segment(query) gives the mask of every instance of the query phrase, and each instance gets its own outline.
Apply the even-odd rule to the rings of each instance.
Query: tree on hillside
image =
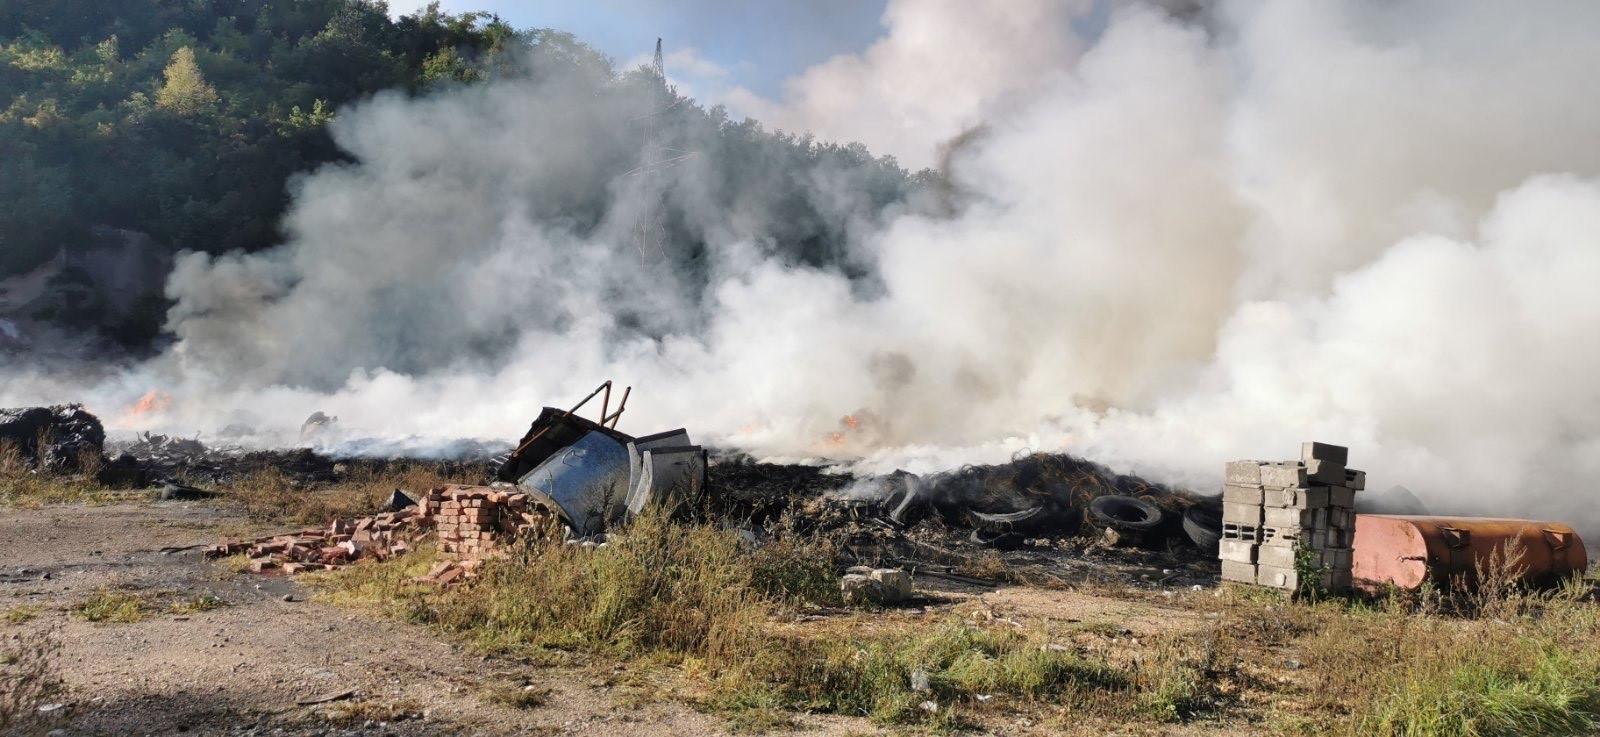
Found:
[[[185,46],[176,51],[164,71],[165,82],[157,94],[157,106],[186,117],[210,110],[218,100],[217,92],[203,77],[192,48]]]

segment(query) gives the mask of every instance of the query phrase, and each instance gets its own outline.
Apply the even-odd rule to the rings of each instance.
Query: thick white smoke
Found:
[[[537,83],[503,83],[421,99],[383,98],[341,115],[337,138],[360,162],[311,174],[299,189],[285,247],[267,255],[185,259],[171,281],[175,351],[99,390],[103,403],[123,402],[156,385],[178,397],[166,416],[125,421],[191,427],[240,419],[288,426],[321,409],[355,430],[390,435],[513,437],[541,404],[563,404],[608,375],[637,387],[625,426],[643,432],[677,425],[765,455],[864,457],[864,468],[927,470],[1005,458],[1018,449],[1064,450],[1174,482],[1211,487],[1226,458],[1289,456],[1305,438],[1346,443],[1376,488],[1405,484],[1439,512],[1548,516],[1600,527],[1587,481],[1600,472],[1600,293],[1600,97],[1581,93],[1600,62],[1600,6],[1589,2],[1231,3],[1195,16],[1129,3],[1095,18],[1073,5],[1016,2],[975,18],[972,3],[894,2],[879,46],[802,74],[781,101],[752,101],[782,122],[853,137],[919,162],[954,135],[963,140],[944,160],[957,215],[912,208],[880,225],[862,224],[852,251],[876,276],[871,290],[827,269],[801,268],[763,255],[760,220],[698,210],[705,171],[675,174],[683,211],[714,225],[704,292],[639,253],[627,235],[634,194],[617,184],[613,223],[579,239],[558,206],[571,183],[610,175],[591,158],[616,142],[594,141],[590,117],[627,114],[577,105],[565,120],[534,114],[566,99]],[[81,397],[17,381],[7,401]],[[818,180],[815,196],[851,202],[851,185]]]

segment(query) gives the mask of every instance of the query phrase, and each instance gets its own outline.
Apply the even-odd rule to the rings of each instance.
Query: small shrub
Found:
[[[113,591],[103,589],[72,609],[72,613],[89,622],[130,623],[141,621],[146,618],[150,611],[148,606],[142,597],[134,593]]]

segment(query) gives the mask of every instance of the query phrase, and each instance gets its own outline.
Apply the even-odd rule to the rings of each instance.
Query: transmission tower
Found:
[[[641,178],[645,183],[642,188],[649,204],[640,213],[634,227],[635,244],[642,256],[666,257],[666,219],[664,210],[665,182],[662,173],[693,156],[695,152],[665,146],[662,118],[680,103],[673,89],[666,83],[661,39],[657,38],[650,71],[659,85],[651,92],[657,96],[651,111],[637,119],[642,122],[641,164],[623,176]]]

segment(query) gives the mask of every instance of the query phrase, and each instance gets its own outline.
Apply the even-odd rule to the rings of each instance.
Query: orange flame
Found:
[[[132,405],[128,408],[128,415],[139,416],[164,411],[172,404],[172,396],[164,391],[153,389],[146,393]]]

